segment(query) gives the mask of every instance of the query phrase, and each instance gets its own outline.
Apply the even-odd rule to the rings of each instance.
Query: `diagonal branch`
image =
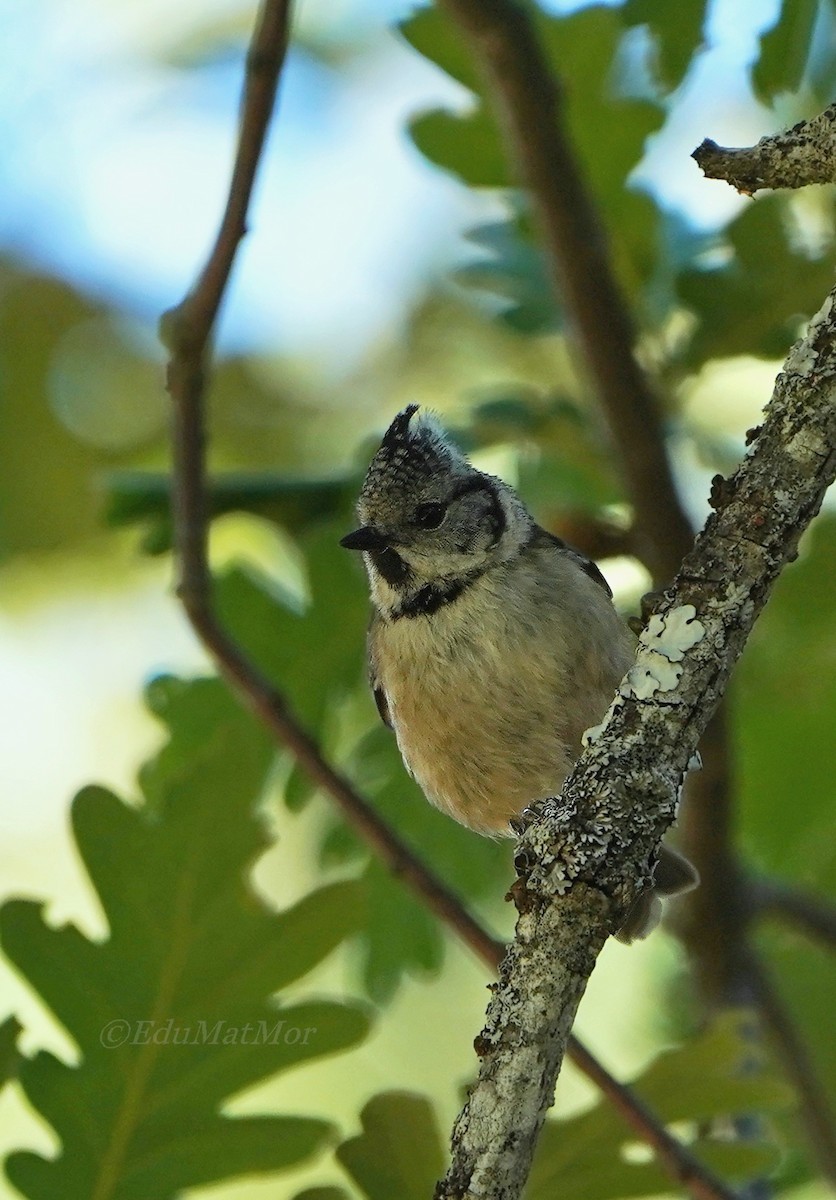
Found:
[[[220,624],[213,603],[211,577],[208,564],[205,446],[205,398],[211,337],[240,242],[246,231],[247,211],[272,112],[276,89],[288,42],[290,0],[265,0],[257,21],[248,58],[239,141],[226,210],[207,264],[184,302],[164,315],[161,333],[171,355],[167,377],[174,410],[173,508],[179,581],[177,590],[191,623],[225,680],[310,776],[335,801],[347,821],[375,854],[490,966],[495,967],[503,950],[467,911],[446,885],[423,865],[340,773],[326,762],[317,745],[290,713],[283,695],[277,691]],[[703,1200],[727,1200],[729,1192],[674,1138],[629,1088],[615,1080],[575,1038],[568,1049],[579,1067],[601,1088],[637,1135],[649,1144],[670,1174]]]
[[[800,1115],[811,1146],[825,1176],[832,1184],[836,1184],[836,1119],[808,1048],[787,1011],[784,1001],[764,964],[755,954],[750,952],[748,966],[748,976],[752,984],[753,1000],[771,1038],[777,1055],[787,1077],[793,1085],[798,1098]]]
[[[755,879],[747,883],[747,898],[750,918],[774,917],[800,930],[813,940],[830,950],[836,949],[836,907],[830,902],[805,890],[770,879]]]
[[[762,138],[754,147],[740,148],[722,147],[710,139],[706,139],[691,154],[707,178],[723,180],[748,196],[761,189],[799,188],[812,183],[831,183],[836,181],[836,104],[832,104],[825,110],[811,119],[800,122],[788,130]]]
[[[682,776],[781,568],[794,557],[800,536],[819,509],[825,490],[836,476],[836,289],[810,324],[806,337],[794,346],[778,379],[752,452],[725,487],[722,503],[710,519],[641,639],[637,661],[624,680],[596,741],[581,756],[560,794],[523,836],[518,860],[523,874],[514,892],[519,914],[515,939],[507,951],[478,1044],[481,1060],[480,1076],[455,1126],[452,1166],[436,1191],[436,1200],[490,1196],[492,1200],[515,1200],[522,1192],[580,999],[606,937],[619,928],[638,888],[649,878],[660,839],[674,818]]]
[[[671,579],[692,544],[692,533],[677,493],[668,461],[657,395],[634,357],[636,333],[614,274],[605,233],[569,136],[562,86],[539,41],[530,12],[515,0],[438,0],[463,35],[482,71],[504,137],[507,155],[533,198],[556,296],[567,311],[616,440],[625,479],[634,507],[633,552],[645,561],[658,581]],[[703,883],[688,899],[682,931],[694,961],[701,993],[711,1007],[734,1005],[749,993],[742,971],[745,928],[741,915],[738,868],[732,847],[734,810],[727,714],[723,705],[716,712],[701,744],[705,769],[688,780],[682,839]]]
[[[613,271],[606,236],[570,140],[563,113],[563,93],[536,34],[531,15],[518,0],[439,0],[439,5],[458,26],[486,80],[506,144],[506,151],[522,183],[530,192],[539,221],[550,274],[583,350],[584,359],[620,451],[625,480],[635,508],[637,529],[643,541],[640,553],[658,582],[671,580],[692,540],[692,531],[678,497],[667,457],[657,397],[634,355],[636,333]]]

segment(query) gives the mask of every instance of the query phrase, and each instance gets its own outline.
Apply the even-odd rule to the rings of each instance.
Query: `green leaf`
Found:
[[[733,692],[736,749],[739,763],[741,817],[747,854],[759,868],[790,882],[797,881],[836,897],[836,846],[832,837],[833,806],[833,731],[836,726],[836,673],[833,669],[833,582],[836,577],[836,520],[829,514],[820,516],[802,543],[799,559],[781,574],[765,611],[754,630],[735,677]]]
[[[782,197],[768,196],[750,203],[728,229],[730,256],[721,266],[703,269],[691,265],[679,275],[678,288],[682,301],[699,317],[699,325],[687,350],[686,362],[695,368],[710,359],[747,354],[781,358],[798,335],[798,324],[817,310],[832,284],[832,265],[828,257],[812,261],[791,246],[784,218],[785,208]]]
[[[328,479],[296,478],[273,471],[252,471],[214,476],[207,483],[209,513],[212,518],[230,512],[247,512],[269,519],[293,534],[298,534],[321,520],[338,516],[347,520],[361,482],[360,476],[353,474]],[[170,476],[154,472],[119,471],[109,473],[105,478],[106,503],[104,517],[109,526],[120,527],[142,524],[146,527],[144,548],[160,553],[171,549]]]
[[[453,26],[452,22],[448,21],[437,7],[430,5],[416,9],[409,19],[399,24],[398,29],[403,38],[422,56],[432,61],[441,69],[462,85],[477,94],[481,93],[482,81],[473,56]]]
[[[768,1112],[782,1111],[793,1103],[792,1093],[758,1058],[749,1029],[750,1018],[744,1013],[728,1013],[702,1036],[662,1054],[631,1085],[665,1123],[688,1121],[698,1123],[749,1111]],[[542,1132],[526,1192],[526,1200],[551,1200],[558,1192],[585,1200],[605,1200],[670,1192],[670,1177],[654,1162],[635,1162],[625,1157],[625,1149],[637,1140],[605,1098],[587,1112],[564,1120],[547,1121]],[[777,1164],[777,1147],[761,1141],[727,1143],[705,1138],[694,1143],[694,1151],[725,1175],[742,1178],[769,1172]]]
[[[409,123],[409,131],[416,146],[426,158],[458,176],[462,182],[472,187],[507,188],[514,185],[494,122],[485,109],[480,108],[472,112],[457,116],[439,108],[415,118]]]
[[[118,1196],[119,1200],[140,1200],[180,1194],[181,1189],[246,1174],[281,1170],[301,1163],[323,1148],[333,1138],[333,1130],[326,1123],[310,1119],[274,1117],[209,1119],[178,1131],[178,1136],[167,1143],[162,1140],[152,1141],[137,1152],[119,1176],[108,1174],[106,1158],[97,1174],[95,1195]],[[53,1162],[32,1153],[12,1153],[7,1162],[7,1173],[12,1184],[26,1195],[59,1200],[61,1196],[82,1195],[81,1191],[67,1191],[54,1177]],[[70,1163],[63,1163],[63,1170],[72,1170]]]
[[[307,973],[363,923],[363,888],[350,882],[323,887],[281,914],[262,905],[248,884],[247,871],[268,840],[251,813],[273,755],[250,716],[226,696],[219,682],[161,679],[150,689],[154,709],[168,721],[171,739],[142,775],[149,792],[140,807],[129,807],[103,788],[85,788],[73,804],[73,833],[110,928],[107,940],[93,943],[72,926],[48,927],[37,903],[10,901],[0,913],[0,934],[5,951],[76,1042],[82,1061],[74,1068],[43,1052],[22,1063],[19,1078],[30,1103],[52,1124],[63,1146],[56,1160],[23,1153],[8,1160],[9,1179],[32,1200],[98,1196],[134,1200],[166,1200],[185,1188],[251,1171],[277,1170],[307,1158],[333,1136],[328,1123],[295,1117],[231,1119],[219,1111],[229,1097],[279,1071],[356,1044],[366,1033],[369,1019],[361,1009],[324,1000],[283,1005],[274,993]]]
[[[800,88],[811,47],[813,33],[819,9],[819,0],[783,0],[777,20],[760,38],[760,51],[751,68],[753,86],[758,97],[765,103],[771,103],[781,92],[795,92]]]
[[[0,1024],[0,1090],[4,1084],[17,1077],[20,1055],[17,1045],[17,1040],[22,1027],[16,1017],[10,1016]]]
[[[654,39],[658,54],[658,71],[662,81],[668,90],[678,87],[686,73],[694,56],[704,43],[702,37],[707,8],[707,0],[685,0],[674,5],[667,0],[627,0],[622,10],[626,23],[630,26],[646,24]]]
[[[363,876],[369,894],[368,917],[363,931],[362,950],[363,976],[369,996],[379,1005],[385,1004],[394,994],[405,972],[412,974],[436,972],[441,965],[443,950],[442,939],[436,918],[427,910],[426,905],[415,897],[384,867],[372,859]]]
[[[435,1115],[428,1101],[422,1097],[405,1092],[389,1092],[374,1096],[361,1112],[362,1134],[341,1144],[336,1153],[338,1159],[369,1200],[427,1200],[444,1170],[444,1153]]]
[[[658,212],[648,197],[627,190],[627,176],[641,159],[648,136],[660,127],[665,113],[657,103],[629,94],[620,73],[619,57],[623,28],[620,13],[600,4],[562,17],[536,13],[537,28],[546,55],[564,86],[564,106],[570,139],[581,161],[581,167],[610,232],[616,271],[631,297],[650,282],[658,268]],[[422,10],[401,27],[403,34],[420,52],[474,92],[473,108],[463,113],[436,111],[418,117],[411,125],[412,138],[425,156],[472,187],[510,188],[514,183],[483,83],[468,64],[468,56],[453,25],[437,11]],[[508,300],[502,319],[521,332],[539,332],[559,325],[556,305],[543,271],[542,255],[535,247],[526,226],[515,221],[516,230],[481,229],[472,236],[493,241],[491,260],[466,264],[458,279]]]
[[[302,614],[277,600],[269,582],[244,569],[231,569],[217,580],[216,597],[221,619],[266,675],[281,687],[297,716],[311,732],[319,732],[334,702],[356,687],[362,676],[369,602],[362,565],[338,544],[346,527],[328,522],[300,539],[308,570],[310,603]]]

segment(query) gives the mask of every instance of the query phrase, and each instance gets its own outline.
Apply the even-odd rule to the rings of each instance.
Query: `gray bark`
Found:
[[[707,138],[691,155],[708,178],[724,180],[741,192],[750,195],[760,189],[797,188],[813,183],[828,183],[836,180],[836,105],[831,105],[824,112],[785,131],[762,138],[754,147],[740,148],[723,147]]]
[[[618,929],[638,891],[650,881],[660,838],[674,819],[682,776],[781,568],[795,556],[799,538],[819,508],[824,492],[836,474],[836,288],[788,356],[759,430],[753,431],[751,450],[735,474],[712,492],[714,511],[641,638],[636,661],[557,799],[549,802],[521,839],[517,860],[520,877],[512,892],[519,911],[516,935],[504,959],[477,1048],[481,1061],[480,1075],[454,1128],[452,1166],[436,1191],[436,1200],[489,1197],[493,1200],[515,1200],[522,1192],[540,1129],[553,1094],[575,1013],[605,938]]]

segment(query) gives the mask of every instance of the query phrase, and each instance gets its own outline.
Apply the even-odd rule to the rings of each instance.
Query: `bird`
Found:
[[[404,764],[432,804],[474,832],[493,837],[514,835],[539,801],[557,794],[581,751],[583,733],[600,723],[636,653],[633,635],[614,607],[610,587],[596,564],[539,525],[511,485],[477,469],[451,441],[433,414],[411,403],[394,417],[368,467],[356,507],[360,526],[340,540],[343,548],[362,552],[374,609],[367,639],[369,680],[381,719],[394,731]],[[625,943],[646,936],[660,922],[662,897],[689,890],[699,880],[688,860],[663,843],[651,886],[640,894],[616,936]]]

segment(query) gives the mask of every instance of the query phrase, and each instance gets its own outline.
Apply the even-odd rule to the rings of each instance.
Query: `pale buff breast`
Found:
[[[507,834],[509,821],[535,800],[557,793],[580,749],[581,731],[601,720],[623,669],[623,660],[612,666],[590,661],[583,634],[568,639],[558,607],[551,616],[539,609],[535,627],[509,617],[507,607],[488,593],[479,607],[452,605],[434,614],[429,638],[426,620],[399,620],[381,630],[377,667],[404,762],[430,801],[462,824],[484,834]],[[473,618],[481,610],[483,620]]]

